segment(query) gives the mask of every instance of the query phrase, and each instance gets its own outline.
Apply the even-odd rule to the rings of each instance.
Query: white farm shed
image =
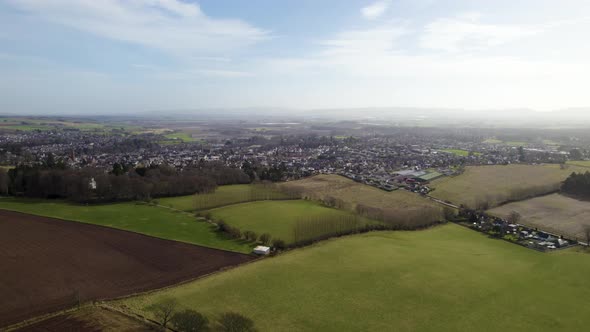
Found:
[[[259,255],[268,255],[270,252],[270,247],[264,246],[258,246],[254,248],[253,253]]]

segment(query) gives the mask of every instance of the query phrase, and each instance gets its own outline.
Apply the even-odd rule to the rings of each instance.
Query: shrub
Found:
[[[246,239],[253,242],[257,240],[258,236],[255,232],[251,231],[245,231],[244,230],[243,235],[245,238]]]
[[[270,234],[266,233],[264,233],[260,235],[259,240],[262,244],[266,245],[270,244],[271,240],[271,238]]]
[[[283,240],[279,239],[275,239],[272,241],[272,245],[275,249],[280,250],[282,250],[286,248],[286,244]]]
[[[176,330],[180,332],[196,332],[207,331],[209,330],[208,321],[206,317],[199,313],[193,310],[184,310],[184,311],[174,314],[170,320]]]
[[[234,227],[229,227],[228,225],[228,233],[230,236],[231,237],[235,239],[238,239],[242,237],[242,234],[240,230]]]
[[[240,314],[231,312],[226,313],[222,314],[218,321],[219,325],[219,330],[225,332],[252,332],[256,331],[254,326],[254,322],[250,319]]]

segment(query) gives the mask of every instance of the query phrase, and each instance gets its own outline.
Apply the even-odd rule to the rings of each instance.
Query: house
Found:
[[[266,246],[258,246],[253,249],[253,253],[259,255],[268,255],[270,252],[270,247]]]

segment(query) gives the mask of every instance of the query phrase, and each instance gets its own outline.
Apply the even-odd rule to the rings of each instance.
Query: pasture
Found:
[[[186,143],[192,142],[196,141],[191,134],[184,132],[172,132],[174,133],[165,134],[164,137],[168,138],[175,141],[180,141]]]
[[[585,225],[590,226],[590,202],[586,201],[582,201],[558,194],[552,194],[512,203],[497,207],[488,211],[490,214],[505,218],[513,211],[517,212],[522,216],[519,222],[530,227],[537,227],[543,230],[564,236],[568,238],[586,241],[583,229]]]
[[[590,168],[590,161],[586,160],[577,160],[579,161],[573,160],[569,160],[571,161],[567,161],[567,164],[576,166],[581,167]]]
[[[590,255],[570,250],[544,254],[502,241],[491,239],[463,227],[451,224],[418,232],[375,232],[335,239],[293,251],[162,291],[119,301],[113,305],[126,306],[130,311],[150,316],[146,307],[166,297],[177,298],[181,307],[197,310],[211,318],[229,310],[239,312],[253,319],[260,331],[558,331],[583,331],[590,323],[590,308],[584,300],[589,296]]]
[[[286,190],[301,192],[303,196],[321,200],[328,196],[330,196],[343,201],[346,209],[353,210],[360,204],[374,207],[399,211],[418,211],[426,209],[439,208],[437,204],[416,194],[401,190],[391,192],[387,192],[374,187],[355,182],[347,178],[337,175],[318,175],[306,179],[288,182],[280,185]]]
[[[222,220],[228,224],[243,231],[247,230],[256,232],[259,235],[263,233],[268,233],[275,239],[280,239],[290,244],[296,240],[295,229],[298,222],[306,221],[310,220],[320,222],[327,219],[354,217],[351,212],[324,207],[314,202],[302,200],[290,200],[288,201],[264,201],[238,204],[210,210],[214,220]],[[369,221],[360,217],[359,224],[364,225]]]
[[[253,260],[252,256],[186,244],[113,229],[8,211],[0,210],[0,295],[0,327],[42,314],[64,309],[92,300],[112,298],[171,285],[213,272],[223,268]]]
[[[165,206],[180,210],[187,211],[204,210],[222,206],[252,201],[280,199],[288,199],[289,195],[279,192],[273,185],[268,185],[242,184],[244,185],[234,185],[220,186],[213,193],[163,198],[158,199],[159,204]]]
[[[466,167],[465,172],[459,176],[441,178],[432,182],[430,186],[435,189],[431,194],[435,198],[448,201],[458,205],[462,204],[474,208],[487,203],[491,207],[510,200],[520,200],[552,192],[558,190],[562,182],[574,171],[579,171],[580,167],[570,166],[562,170],[559,165],[552,164],[544,165],[515,165],[478,166]]]
[[[79,205],[57,200],[42,200],[11,198],[5,197],[0,199],[0,209],[3,209],[68,220],[92,224],[130,231],[161,238],[190,243],[215,248],[247,253],[251,252],[252,244],[241,241],[228,239],[225,235],[215,231],[216,227],[205,222],[197,221],[195,217],[189,214],[175,211],[161,207],[149,206],[144,204],[124,203],[93,205]]]

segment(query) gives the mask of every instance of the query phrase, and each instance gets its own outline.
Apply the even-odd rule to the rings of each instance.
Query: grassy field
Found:
[[[587,161],[567,161],[567,164],[581,167],[585,167],[590,168],[590,161],[586,160]]]
[[[467,167],[463,174],[453,177],[447,177],[433,181],[430,186],[436,189],[430,194],[437,198],[472,207],[476,207],[480,202],[487,201],[493,206],[505,201],[527,198],[526,192],[534,193],[528,197],[550,192],[559,188],[561,181],[565,180],[572,172],[581,170],[577,167],[571,165],[566,169],[561,169],[559,165],[510,165],[502,166],[483,166]]]
[[[294,231],[296,223],[301,220],[328,218],[342,216],[352,216],[350,212],[325,207],[314,202],[302,200],[290,200],[288,201],[264,201],[238,204],[210,210],[215,220],[222,220],[235,227],[243,231],[247,230],[256,232],[257,234],[268,233],[274,238],[281,239],[288,243],[295,241]],[[361,222],[370,222],[366,219]]]
[[[504,143],[502,142],[504,141],[500,140],[494,138],[491,138],[484,140],[483,143],[488,144],[499,144]]]
[[[289,196],[279,192],[271,186],[257,185],[235,185],[221,186],[216,189],[214,193],[164,198],[158,199],[160,205],[166,206],[185,211],[190,211],[201,210],[244,202],[269,199],[285,199]]]
[[[459,156],[463,156],[465,157],[469,156],[469,151],[465,150],[457,149],[443,149],[439,151],[455,154],[455,155]],[[473,153],[477,155],[481,153]]]
[[[429,200],[407,191],[399,190],[391,192],[387,192],[371,186],[361,184],[341,176],[335,175],[319,175],[301,180],[289,182],[282,184],[285,188],[301,191],[306,196],[316,199],[321,199],[328,196],[343,200],[347,204],[349,209],[353,209],[359,204],[402,211],[400,210],[412,211],[428,208],[438,207],[438,205]]]
[[[260,331],[564,331],[583,331],[590,323],[590,308],[585,301],[589,296],[590,255],[570,250],[544,254],[502,241],[486,238],[480,234],[456,225],[447,225],[421,232],[377,232],[331,240],[204,278],[194,282],[162,291],[121,301],[115,304],[149,316],[147,306],[166,297],[176,298],[182,307],[195,309],[212,318],[226,311],[237,311],[253,319]]]
[[[491,214],[506,218],[513,211],[518,212],[522,218],[519,222],[533,227],[537,227],[544,230],[568,237],[585,241],[585,236],[583,232],[584,225],[590,225],[590,202],[582,201],[557,194],[554,194],[517,202],[500,206],[488,211]]]
[[[164,136],[167,138],[184,142],[192,142],[196,140],[188,133],[184,132],[172,132],[174,133],[165,134]]]
[[[174,211],[164,208],[145,205],[138,205],[134,203],[123,203],[87,206],[71,204],[63,201],[19,199],[11,198],[0,198],[0,209],[10,210],[50,217],[82,222],[131,231],[156,237],[216,248],[247,253],[251,252],[252,244],[236,240],[227,239],[224,235],[214,231],[214,226],[204,222],[199,222],[192,216],[188,214]]]
[[[507,141],[503,143],[506,145],[513,146],[515,147],[522,146],[524,147],[529,145],[529,143],[522,141]]]

